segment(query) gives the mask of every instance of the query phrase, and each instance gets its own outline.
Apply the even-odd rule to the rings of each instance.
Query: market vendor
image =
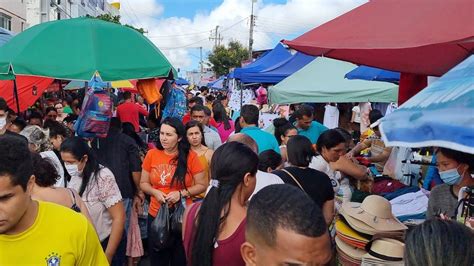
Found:
[[[379,173],[383,173],[383,168],[391,153],[392,147],[386,147],[385,144],[381,138],[381,134],[379,128],[380,122],[383,117],[381,114],[376,116],[375,115],[370,117],[370,121],[371,123],[370,127],[375,133],[362,142],[356,145],[349,153],[350,156],[358,156],[360,152],[366,149],[370,149],[370,156],[366,158],[368,162],[373,163]]]
[[[433,188],[430,195],[427,212],[427,218],[429,219],[438,216],[443,216],[447,218],[454,218],[458,204],[458,199],[459,193],[462,187],[474,187],[474,180],[473,176],[474,172],[474,155],[445,148],[439,148],[436,153],[437,159],[437,164],[440,176],[444,183]],[[465,194],[461,197],[464,198]]]

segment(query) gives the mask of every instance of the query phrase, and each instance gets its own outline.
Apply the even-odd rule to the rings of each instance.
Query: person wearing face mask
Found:
[[[428,220],[436,216],[441,216],[453,218],[455,216],[458,203],[458,198],[462,187],[470,187],[474,186],[474,180],[473,176],[474,172],[474,155],[445,148],[439,148],[436,153],[437,159],[437,163],[440,176],[444,183],[433,188],[431,192],[428,204],[427,215]],[[460,195],[464,198],[465,195]]]
[[[77,191],[87,207],[92,220],[109,263],[112,265],[123,265],[125,262],[125,251],[126,247],[121,240],[124,236],[125,214],[125,209],[122,200],[122,196],[114,176],[111,170],[99,164],[92,150],[84,140],[79,137],[72,137],[65,140],[61,145],[61,157],[65,163],[65,167],[71,178],[67,188],[71,188]]]

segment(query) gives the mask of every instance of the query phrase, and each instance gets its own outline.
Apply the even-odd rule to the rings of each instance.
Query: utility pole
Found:
[[[219,26],[218,24],[215,29],[215,31],[211,31],[211,37],[210,35],[209,40],[214,40],[214,48],[216,48],[219,44],[220,46],[220,40],[221,42],[223,38],[221,36],[218,32]]]
[[[202,51],[202,47],[199,47],[200,51],[200,77],[201,81],[203,77],[203,66]]]
[[[255,18],[253,14],[254,8],[254,3],[258,0],[250,0],[252,1],[251,10],[250,22],[249,37],[249,57],[250,61],[252,58],[252,54],[253,38],[254,26],[255,22]]]

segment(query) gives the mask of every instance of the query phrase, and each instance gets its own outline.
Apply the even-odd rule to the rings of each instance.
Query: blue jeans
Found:
[[[123,198],[123,203],[125,211],[125,230],[125,234],[127,237],[130,222],[131,212],[133,208],[133,198],[125,198],[124,200]]]

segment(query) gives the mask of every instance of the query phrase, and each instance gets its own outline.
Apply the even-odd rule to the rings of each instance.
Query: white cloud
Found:
[[[146,29],[148,31],[147,36],[160,48],[175,67],[188,70],[192,68],[193,57],[199,57],[199,47],[203,47],[203,58],[213,48],[214,41],[209,40],[212,29],[219,25],[219,31],[224,39],[222,43],[226,43],[231,39],[235,39],[248,46],[248,34],[251,0],[225,0],[214,9],[207,12],[197,12],[193,18],[177,17],[164,18],[160,16],[166,13],[166,9],[156,0],[122,0],[121,14],[123,22]],[[340,15],[367,1],[365,0],[289,0],[284,4],[270,4],[260,0],[254,6],[256,18],[254,49],[265,49],[272,48],[280,39],[296,37],[294,35],[308,30]]]

